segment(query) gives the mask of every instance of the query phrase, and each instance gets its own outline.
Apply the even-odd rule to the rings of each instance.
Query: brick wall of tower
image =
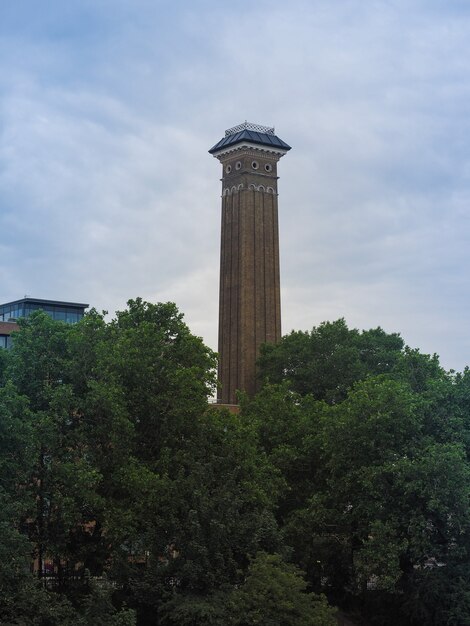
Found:
[[[258,389],[256,366],[260,345],[266,342],[277,342],[281,335],[278,221],[276,162],[279,157],[268,154],[264,155],[257,150],[231,156],[227,159],[221,160],[224,166],[222,209],[219,329],[219,402],[225,404],[236,404],[236,390],[242,390],[252,394]],[[253,159],[258,160],[260,171],[253,171],[249,166]],[[267,162],[272,163],[272,171],[267,173],[263,166]],[[234,165],[241,162],[244,166],[236,170]],[[261,185],[270,192],[257,189]],[[227,175],[227,165],[231,166]]]

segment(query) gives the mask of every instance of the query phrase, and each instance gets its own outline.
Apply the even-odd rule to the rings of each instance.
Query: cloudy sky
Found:
[[[220,164],[206,152],[224,135],[224,130],[245,120],[276,127],[277,134],[294,148],[280,161],[280,211],[283,330],[308,329],[322,321],[345,317],[350,326],[400,332],[410,346],[439,355],[445,367],[461,370],[470,360],[470,5],[467,0],[257,0],[228,3],[218,0],[0,0],[0,302],[30,296],[88,302],[100,310],[122,309],[129,298],[140,296],[151,301],[176,301],[192,330],[216,349],[220,221]]]

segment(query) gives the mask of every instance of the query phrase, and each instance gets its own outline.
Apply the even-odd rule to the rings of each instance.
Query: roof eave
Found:
[[[279,147],[259,142],[251,141],[241,141],[239,142],[218,148],[215,146],[208,152],[217,158],[224,155],[240,150],[244,148],[249,148],[257,150],[262,150],[266,152],[273,153],[282,156],[288,152],[292,148],[286,144],[286,147]]]
[[[14,305],[19,304],[27,304],[25,303],[33,304],[59,306],[66,306],[80,308],[88,308],[89,304],[84,303],[70,302],[54,300],[43,299],[27,297],[13,301],[0,304],[1,307]]]

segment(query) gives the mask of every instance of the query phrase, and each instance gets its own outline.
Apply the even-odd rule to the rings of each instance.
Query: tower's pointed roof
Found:
[[[209,150],[209,153],[214,154],[227,149],[240,143],[244,143],[261,145],[270,148],[286,152],[292,148],[277,136],[274,128],[266,127],[246,122],[230,129],[225,132],[225,137],[223,138]]]

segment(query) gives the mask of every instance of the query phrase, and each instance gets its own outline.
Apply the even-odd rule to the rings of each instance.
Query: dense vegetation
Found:
[[[343,320],[322,325],[308,333],[292,332],[276,346],[265,346],[260,359],[261,391],[253,398],[242,397],[239,416],[208,406],[215,383],[215,355],[191,334],[173,304],[154,305],[135,300],[110,323],[93,310],[76,326],[55,322],[40,312],[23,321],[11,351],[0,353],[0,624],[131,626],[334,626],[336,605],[363,623],[379,625],[470,625],[470,372],[447,373],[436,359],[405,347],[400,336],[377,329],[361,332],[349,329]]]

